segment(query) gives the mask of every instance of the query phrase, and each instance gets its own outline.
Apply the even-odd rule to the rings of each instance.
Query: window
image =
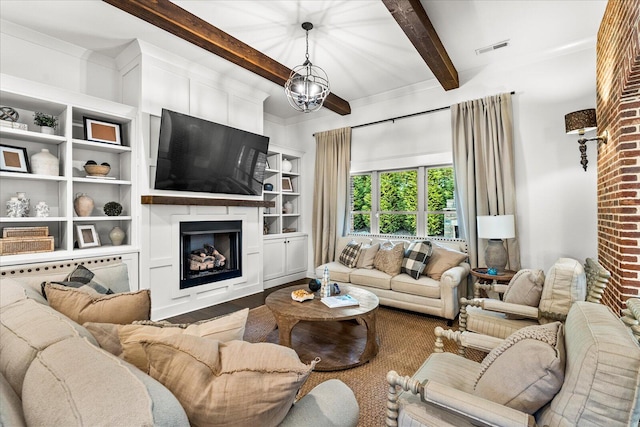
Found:
[[[363,234],[385,234],[411,236],[419,235],[453,237],[457,237],[457,220],[454,202],[454,180],[453,169],[450,165],[442,167],[422,167],[403,170],[387,171],[372,171],[367,173],[353,174],[351,178],[351,232]]]

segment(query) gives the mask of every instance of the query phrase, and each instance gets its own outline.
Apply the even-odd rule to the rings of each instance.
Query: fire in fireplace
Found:
[[[242,248],[242,221],[204,221],[180,222],[181,266],[180,289],[182,289],[242,276],[242,262],[241,258]]]

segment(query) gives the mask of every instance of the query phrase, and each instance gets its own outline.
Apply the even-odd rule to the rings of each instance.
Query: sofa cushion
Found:
[[[392,276],[376,269],[363,269],[355,269],[350,275],[350,280],[351,284],[390,290],[391,288],[391,280]]]
[[[0,372],[6,379],[17,394],[21,395],[24,378],[29,366],[40,351],[55,343],[71,337],[84,337],[90,340],[97,348],[97,343],[91,334],[84,328],[62,314],[47,306],[25,298],[1,309],[0,314]]]
[[[423,271],[430,256],[433,250],[432,245],[430,241],[413,241],[409,246],[407,250],[405,251],[401,269],[401,272],[407,274],[413,278],[418,280]]]
[[[441,295],[440,288],[440,282],[423,275],[417,280],[405,273],[392,277],[390,282],[391,288],[393,291],[431,298],[440,299]]]
[[[344,265],[350,268],[355,268],[356,266],[362,244],[354,241],[351,241],[345,246],[339,256],[339,262]]]
[[[135,292],[128,292],[109,295],[91,295],[78,289],[47,283],[44,287],[50,306],[80,324],[88,322],[129,324],[136,320],[148,320],[150,316],[151,303],[149,290],[143,290]]]
[[[474,391],[475,395],[532,415],[552,399],[562,386],[564,379],[565,359],[563,325],[558,321],[550,324],[525,327],[509,336],[504,343],[494,349],[486,356],[481,365]]]
[[[478,307],[466,306],[467,316],[467,330],[477,332],[483,334],[489,334],[494,337],[504,339],[518,330],[526,326],[532,326],[539,325],[538,319],[507,319],[505,313],[498,312],[487,310]]]
[[[141,342],[145,340],[156,340],[170,335],[185,334],[218,340],[223,342],[243,339],[249,309],[246,308],[227,315],[191,324],[171,324],[167,322],[159,322],[143,321],[130,325],[122,325],[106,323],[85,323],[84,325],[94,336],[102,348],[134,365],[141,370],[148,373],[149,369],[148,361]]]
[[[70,338],[51,345],[38,354],[26,373],[22,395],[24,414],[28,425],[53,425],[62,426],[85,425],[155,425],[152,410],[152,401],[143,383],[118,359],[81,338]]]
[[[356,268],[360,268],[373,269],[374,267],[373,263],[380,246],[379,242],[374,244],[364,244],[362,245],[356,266]]]
[[[19,397],[4,377],[3,375],[0,375],[0,426],[21,427],[26,426],[23,413],[22,403]]]
[[[6,306],[8,306],[18,301],[25,300],[27,299],[27,290],[18,283],[9,279],[2,278],[1,288],[2,290],[0,293],[0,309]]]
[[[582,301],[586,299],[586,277],[584,269],[581,263],[574,259],[566,258],[560,258],[550,269],[545,279],[539,306],[540,311],[567,315],[572,304],[576,301]],[[551,321],[541,317],[540,322],[545,323]]]
[[[404,247],[402,243],[394,244],[390,242],[386,242],[381,245],[374,259],[374,267],[379,270],[388,274],[394,276],[400,273],[404,256]]]
[[[513,276],[503,296],[503,301],[509,303],[521,305],[526,305],[532,307],[538,307],[542,291],[542,287],[544,283],[544,272],[541,270],[521,269]],[[512,314],[507,314],[506,317],[510,319],[520,319],[524,317]]]
[[[290,408],[300,387],[304,384],[315,363],[308,365],[301,363],[295,351],[289,348],[269,343],[249,343],[238,341],[222,343],[188,335],[176,335],[142,343],[150,363],[150,375],[169,388],[182,404],[192,425],[211,425],[213,419],[216,426],[261,425],[277,425],[283,420]]]
[[[464,253],[449,249],[437,243],[432,242],[433,250],[432,254],[429,259],[423,272],[426,275],[436,280],[439,280],[444,272],[458,265],[467,259],[468,255]]]
[[[346,266],[338,262],[329,262],[329,263],[321,265],[316,268],[316,277],[322,277],[323,275],[325,265],[328,268],[331,280],[339,282],[348,283],[350,280],[350,273],[355,270]]]

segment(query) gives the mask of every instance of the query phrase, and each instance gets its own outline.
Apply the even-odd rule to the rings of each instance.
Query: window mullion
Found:
[[[418,191],[417,208],[416,235],[421,236],[426,236],[426,210],[427,200],[426,196],[427,192],[426,183],[426,176],[425,167],[422,166],[418,168],[417,177],[417,189]]]
[[[371,205],[371,233],[374,234],[379,234],[379,214],[380,209],[379,205],[380,195],[381,188],[380,190],[379,171],[373,171],[371,175],[371,198],[372,196]]]

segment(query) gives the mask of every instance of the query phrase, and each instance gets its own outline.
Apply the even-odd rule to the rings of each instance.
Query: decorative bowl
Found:
[[[88,175],[93,176],[107,176],[110,171],[110,166],[108,165],[86,164],[85,163],[84,168]]]
[[[294,291],[291,293],[291,298],[296,301],[301,302],[308,300],[314,299],[314,294],[310,293],[303,289],[299,289]]]

